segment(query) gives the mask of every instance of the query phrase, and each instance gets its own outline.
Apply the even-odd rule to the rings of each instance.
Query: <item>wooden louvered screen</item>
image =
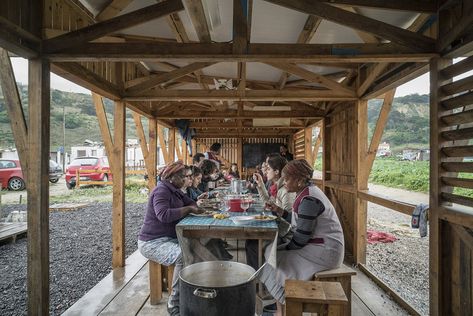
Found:
[[[305,159],[306,151],[305,146],[306,148],[305,139],[305,129],[301,129],[293,135],[294,149],[293,156],[294,154],[294,159]]]

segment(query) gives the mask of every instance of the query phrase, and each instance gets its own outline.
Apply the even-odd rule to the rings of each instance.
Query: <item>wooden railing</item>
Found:
[[[109,175],[113,175],[112,174],[111,170],[96,170],[92,169],[88,170],[85,169],[81,170],[77,169],[79,170],[76,170],[76,183],[75,188],[79,188],[81,184],[82,185],[112,185],[114,181],[98,181],[84,180],[80,180],[80,175],[83,174],[97,173]],[[127,175],[137,175],[139,174],[144,175],[146,174],[146,170],[142,169],[144,170],[126,170],[125,173]]]

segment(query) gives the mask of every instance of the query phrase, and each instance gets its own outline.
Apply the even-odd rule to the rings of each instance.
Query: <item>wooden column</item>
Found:
[[[305,129],[305,133],[304,137],[305,145],[305,157],[310,166],[313,166],[314,162],[312,152],[312,127],[308,127],[306,128]]]
[[[148,159],[148,164],[147,168],[148,172],[148,186],[151,191],[157,185],[156,181],[157,171],[157,121],[154,117],[154,119],[149,119],[149,136]]]
[[[356,194],[354,225],[354,247],[353,252],[355,263],[366,263],[366,240],[367,218],[367,202],[364,200],[358,197],[358,191],[368,189],[368,179],[362,176],[364,169],[364,163],[367,156],[368,146],[368,129],[367,100],[359,100],[356,105],[357,138],[356,140],[357,144],[356,179]],[[348,138],[351,135],[347,135]]]
[[[169,159],[168,150],[166,146],[166,142],[164,134],[164,127],[158,124],[157,126],[158,138],[160,146],[163,156],[166,165],[170,163]]]
[[[28,315],[49,315],[49,184],[48,180],[49,164],[50,130],[50,67],[49,62],[43,59],[31,59],[29,63],[29,84],[28,88],[29,96],[29,113],[28,154],[27,205],[28,239],[28,249],[27,258],[28,264],[27,281],[28,297]]]
[[[237,141],[237,162],[240,176],[244,175],[243,174],[243,138],[241,137],[239,137]]]
[[[175,161],[175,153],[176,135],[176,130],[175,128],[171,128],[170,130],[169,128],[168,141],[168,163],[171,163]]]
[[[125,233],[124,211],[125,205],[124,197],[125,197],[125,112],[125,104],[122,102],[115,102],[114,109],[114,136],[112,141],[112,139],[106,115],[102,98],[99,94],[92,93],[102,137],[109,161],[113,177],[112,225],[112,268],[125,266],[125,251],[124,247]]]
[[[113,180],[112,222],[112,268],[123,267],[125,264],[125,173],[126,169],[125,164],[125,141],[126,137],[125,126],[125,103],[120,101],[114,103],[114,134],[112,155],[111,159],[113,162],[112,166]]]

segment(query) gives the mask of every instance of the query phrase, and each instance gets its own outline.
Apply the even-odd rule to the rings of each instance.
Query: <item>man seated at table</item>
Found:
[[[293,236],[289,243],[278,246],[276,268],[267,265],[259,277],[271,294],[278,301],[277,315],[281,315],[285,301],[284,286],[286,279],[311,280],[314,273],[339,267],[343,261],[344,253],[344,237],[342,228],[334,207],[329,200],[319,188],[311,184],[313,170],[305,160],[293,160],[286,165],[282,171],[285,186],[288,192],[297,192],[291,214],[291,220]],[[265,257],[269,256],[270,249],[266,249]]]

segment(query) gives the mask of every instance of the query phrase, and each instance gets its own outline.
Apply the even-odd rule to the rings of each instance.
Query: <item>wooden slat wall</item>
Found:
[[[473,311],[472,281],[473,271],[472,259],[473,239],[473,199],[466,194],[473,191],[473,162],[466,161],[468,157],[473,157],[472,134],[473,118],[473,99],[471,91],[473,87],[473,75],[464,75],[473,69],[473,57],[469,57],[453,64],[453,59],[436,59],[431,64],[431,125],[431,191],[430,214],[430,239],[431,311],[431,315],[471,315]],[[463,218],[459,219],[457,214],[463,214]],[[463,192],[458,192],[458,188],[463,188]]]
[[[345,248],[348,256],[353,255],[355,246],[354,242],[355,234],[354,228],[355,218],[354,212],[356,204],[356,180],[355,176],[356,168],[357,143],[356,138],[357,133],[356,118],[356,109],[354,105],[342,107],[346,110],[327,116],[325,119],[323,139],[324,165],[324,180],[325,192],[335,207],[343,228],[345,237]]]
[[[293,135],[293,145],[294,149],[293,156],[294,154],[294,159],[305,159],[305,153],[306,155],[305,148],[305,131],[306,130],[302,129],[298,131]]]
[[[238,138],[196,138],[197,148],[197,152],[203,152],[207,151],[210,146],[214,143],[222,143],[221,156],[230,163],[236,162],[241,169],[242,163],[238,155]],[[253,144],[258,143],[286,143],[288,139],[284,138],[243,138],[242,141],[243,144],[249,143]]]

